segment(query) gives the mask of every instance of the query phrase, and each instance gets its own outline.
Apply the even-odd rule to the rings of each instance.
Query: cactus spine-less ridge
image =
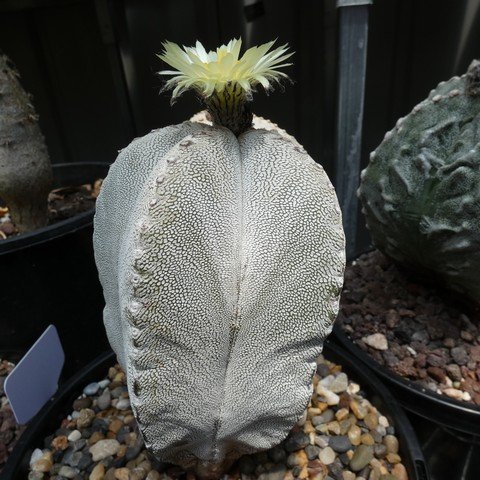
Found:
[[[157,130],[134,141],[119,154],[104,183],[97,203],[94,240],[96,259],[106,301],[104,320],[110,342],[127,374],[132,407],[147,447],[160,459],[181,465],[206,478],[219,477],[238,456],[278,445],[305,410],[310,399],[317,358],[337,312],[344,267],[344,239],[340,211],[333,188],[325,174],[294,139],[263,119],[257,120],[269,129],[249,129],[237,136],[225,127],[190,121]],[[205,114],[195,119],[206,122]]]
[[[447,286],[467,295],[476,301],[480,301],[480,68],[480,62],[474,60],[466,74],[441,83],[407,117],[399,119],[394,129],[386,134],[384,140],[371,155],[369,165],[362,173],[359,191],[367,224],[376,247],[396,261],[439,279]]]
[[[47,149],[38,124],[38,119],[31,101],[31,97],[23,89],[18,80],[19,75],[5,55],[0,54],[0,198],[5,201],[9,209],[9,213],[19,232],[25,232],[44,226],[47,219],[47,198],[52,182],[52,172]]]

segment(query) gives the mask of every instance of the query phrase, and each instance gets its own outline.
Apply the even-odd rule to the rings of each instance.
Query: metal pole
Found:
[[[337,0],[337,8],[339,8],[339,26],[338,98],[336,144],[335,184],[343,215],[343,220],[347,243],[347,257],[356,254],[356,244],[358,203],[356,192],[358,185],[360,169],[362,131],[367,51],[369,6],[373,0]]]

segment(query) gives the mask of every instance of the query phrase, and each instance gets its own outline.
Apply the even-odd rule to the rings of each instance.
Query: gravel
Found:
[[[14,368],[14,364],[5,360],[0,359],[0,472],[1,472],[10,454],[26,427],[17,425],[9,403],[3,388],[5,380],[8,375]]]
[[[358,478],[371,479],[408,480],[393,425],[363,396],[360,386],[349,379],[339,366],[319,356],[317,372],[313,380],[314,392],[308,409],[283,442],[269,451],[242,457],[232,468],[226,478],[236,480],[245,474],[248,479],[271,480],[354,480]],[[108,378],[87,386],[81,396],[74,401],[70,415],[62,421],[57,430],[44,440],[44,444],[32,453],[28,480],[57,480],[67,478],[79,480],[177,480],[185,474],[179,467],[155,460],[145,448],[130,407],[124,374],[118,365],[109,369]],[[195,480],[195,474],[186,473],[186,480]]]
[[[421,280],[418,274],[400,269],[377,250],[363,255],[347,267],[339,317],[338,321],[349,337],[378,363],[399,375],[416,383],[420,386],[459,401],[480,405],[480,311],[455,294]]]

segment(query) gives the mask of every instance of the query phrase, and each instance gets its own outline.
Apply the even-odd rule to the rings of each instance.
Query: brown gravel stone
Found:
[[[74,410],[79,411],[83,409],[88,408],[92,405],[92,401],[91,397],[86,397],[84,398],[79,398],[74,401],[73,406]]]
[[[93,469],[91,473],[88,478],[90,479],[88,480],[104,480],[105,471],[105,467],[103,463],[98,463]]]
[[[400,463],[397,463],[393,468],[391,473],[396,477],[396,480],[408,480],[408,475],[406,469],[404,465]]]
[[[386,446],[388,454],[389,453],[398,453],[399,449],[399,444],[398,440],[395,436],[391,435],[386,435],[383,441],[384,445]]]
[[[47,472],[52,468],[53,464],[53,458],[52,453],[48,451],[44,453],[42,457],[33,464],[32,469],[33,471],[40,472]]]
[[[362,434],[361,429],[357,425],[353,425],[348,432],[348,436],[351,443],[355,446],[360,444],[361,442],[361,438]]]
[[[120,419],[115,419],[113,420],[112,420],[109,426],[109,431],[114,432],[112,433],[116,434],[124,424]]]
[[[401,457],[396,453],[388,453],[386,457],[389,462],[393,464],[399,463],[401,461]]]
[[[67,449],[69,445],[67,437],[63,435],[64,436],[60,436],[53,439],[51,445],[54,450],[63,450]]]
[[[361,440],[360,438],[362,444],[371,446],[375,444],[375,441],[373,437],[370,433],[366,433],[361,436]]]
[[[129,480],[130,474],[130,470],[127,468],[119,468],[115,470],[115,479],[118,480]]]
[[[445,370],[439,367],[438,367],[431,366],[427,368],[427,373],[435,380],[440,383],[444,383],[445,381],[446,376],[445,374]]]
[[[94,431],[88,441],[89,446],[90,445],[93,445],[99,441],[105,439],[105,435],[101,432],[100,431],[96,431],[95,433]]]
[[[378,425],[378,415],[374,413],[370,413],[365,416],[364,421],[366,425],[370,430],[374,430]]]
[[[90,426],[92,422],[95,417],[95,412],[92,410],[88,408],[83,408],[80,412],[79,416],[76,421],[77,428],[85,428]]]

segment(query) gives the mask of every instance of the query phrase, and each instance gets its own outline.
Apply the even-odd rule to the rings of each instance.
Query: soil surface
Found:
[[[0,359],[0,472],[1,472],[14,446],[22,434],[26,427],[17,425],[12,411],[7,398],[5,395],[3,387],[6,377],[14,369],[14,364]]]
[[[401,376],[435,392],[457,400],[480,405],[480,311],[460,302],[457,296],[433,286],[420,283],[415,274],[401,270],[377,250],[363,255],[347,267],[338,322],[351,339],[377,362]]]
[[[389,421],[365,398],[360,386],[349,379],[340,366],[326,360],[321,356],[318,361],[317,373],[314,378],[314,392],[307,411],[282,443],[268,451],[242,457],[224,479],[301,480],[407,480],[408,476],[400,454],[402,448]],[[180,467],[156,461],[146,450],[131,409],[124,373],[117,365],[109,369],[108,378],[86,385],[81,396],[74,401],[70,414],[31,456],[28,480],[71,478],[75,480],[178,480],[195,480],[195,474],[183,471]]]
[[[48,225],[70,218],[76,215],[93,209],[102,184],[103,179],[98,179],[92,184],[86,184],[79,186],[71,186],[59,188],[52,190],[48,197]],[[19,234],[9,215],[8,207],[2,205],[0,200],[0,241]]]

